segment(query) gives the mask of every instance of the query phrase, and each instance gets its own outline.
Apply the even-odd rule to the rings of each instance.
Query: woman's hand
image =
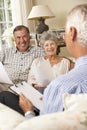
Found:
[[[20,94],[19,97],[19,104],[20,108],[24,111],[25,114],[27,111],[33,111],[33,104],[22,94]]]

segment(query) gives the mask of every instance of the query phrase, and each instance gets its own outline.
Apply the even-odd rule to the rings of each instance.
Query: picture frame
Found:
[[[56,37],[57,35],[58,41],[58,46],[61,47],[65,47],[66,46],[64,38],[65,32],[65,30],[63,29],[60,29],[56,30],[51,30],[49,31],[55,33]]]

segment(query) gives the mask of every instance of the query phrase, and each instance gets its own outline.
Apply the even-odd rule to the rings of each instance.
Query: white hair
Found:
[[[72,9],[69,13],[67,18],[66,27],[66,33],[68,33],[70,29],[70,27],[75,27],[77,32],[77,39],[82,46],[87,46],[87,4],[81,4],[83,5],[79,5]]]

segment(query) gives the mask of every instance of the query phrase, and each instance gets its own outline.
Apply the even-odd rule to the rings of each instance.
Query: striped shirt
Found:
[[[87,93],[87,56],[83,56],[83,57],[78,58],[75,64],[75,65],[74,69],[73,69],[66,74],[62,75],[58,77],[50,83],[47,87],[44,92],[43,100],[43,104],[41,109],[40,114],[44,114],[56,112],[64,110],[63,109],[63,102],[62,97],[64,93],[76,94],[83,93]]]
[[[8,48],[3,50],[4,51],[0,51],[0,62],[2,62],[10,78],[13,82],[14,83],[18,83],[23,81],[27,81],[29,71],[32,61],[37,57],[43,56],[44,55],[43,51],[40,47],[36,47],[32,46],[30,47],[29,47],[27,51],[23,52],[19,52],[16,47],[12,48]]]

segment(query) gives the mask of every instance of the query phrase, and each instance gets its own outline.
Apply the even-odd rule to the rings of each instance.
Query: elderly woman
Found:
[[[66,73],[71,69],[73,68],[74,64],[74,63],[70,61],[70,60],[63,57],[61,57],[57,54],[58,48],[58,40],[55,34],[50,32],[44,32],[42,35],[41,39],[40,37],[40,44],[42,48],[43,48],[46,55],[43,57],[36,58],[33,62],[31,66],[31,67],[28,77],[28,83],[32,84],[33,86],[34,87],[39,90],[43,93],[44,88],[55,78],[60,75]]]

